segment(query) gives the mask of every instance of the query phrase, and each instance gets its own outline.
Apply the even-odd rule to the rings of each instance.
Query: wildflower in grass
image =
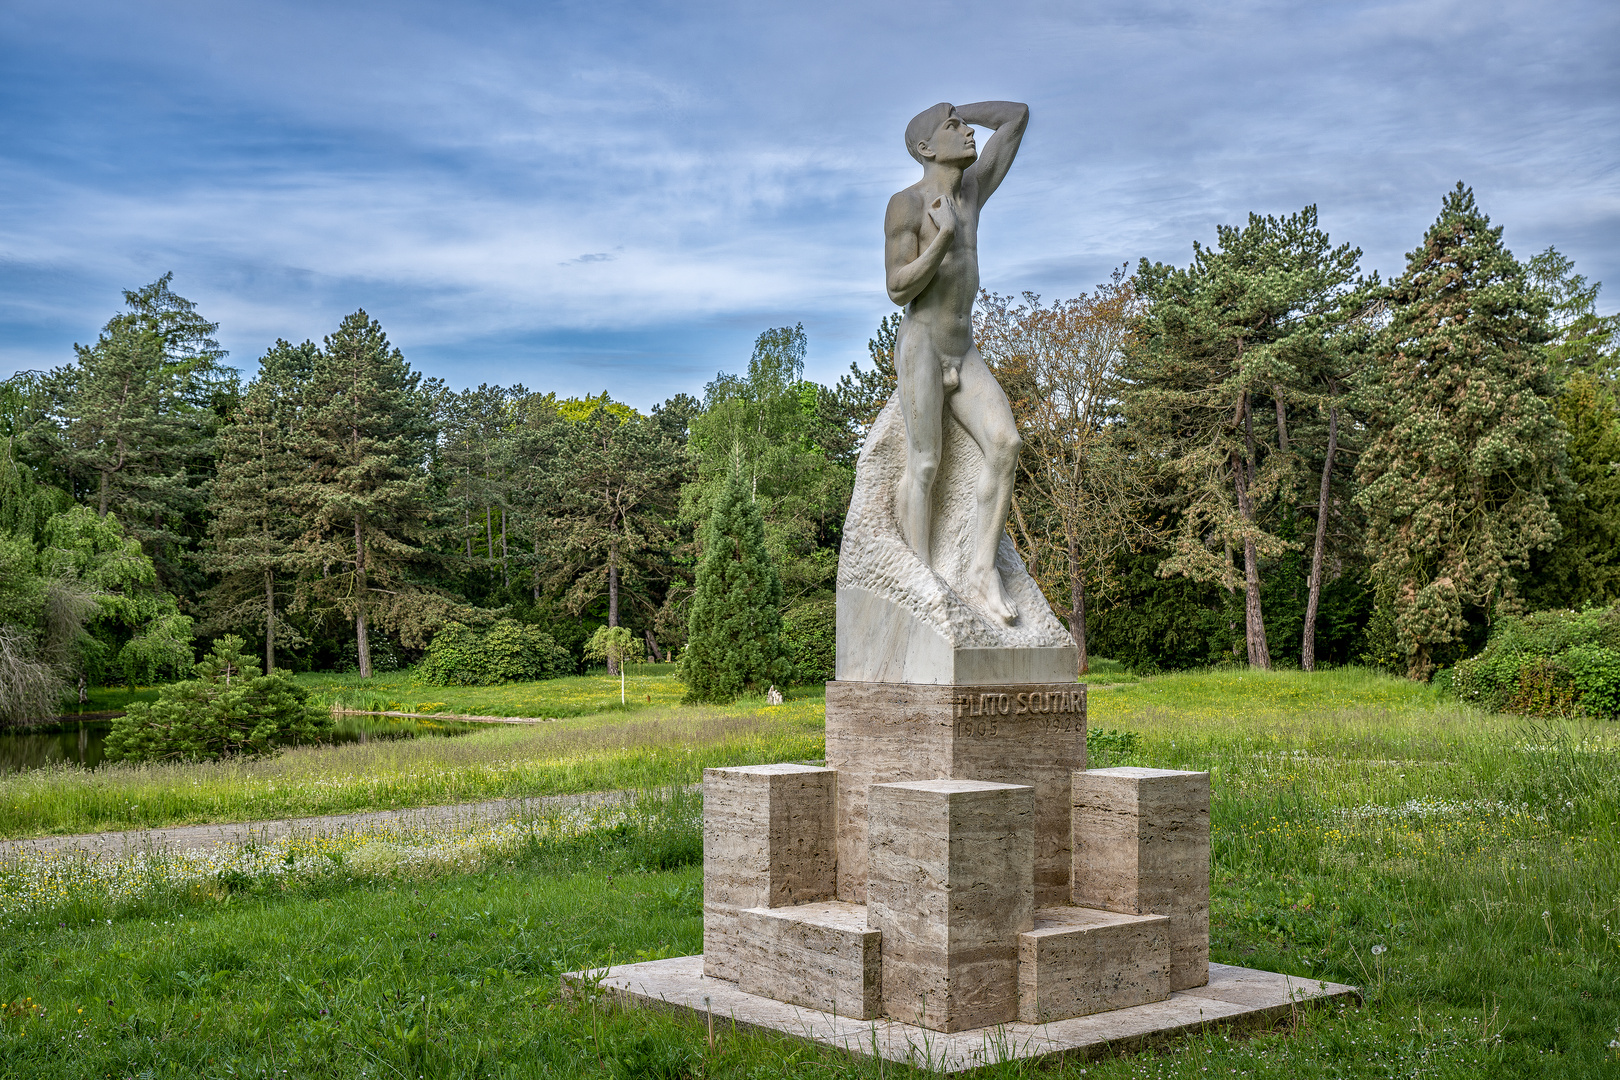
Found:
[[[1373,946],[1371,950],[1372,955],[1377,956],[1384,954],[1387,950],[1386,946],[1382,944],[1378,944]]]

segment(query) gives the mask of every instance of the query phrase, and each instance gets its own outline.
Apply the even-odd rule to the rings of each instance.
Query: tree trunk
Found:
[[[1289,443],[1287,434],[1285,405],[1280,384],[1274,384],[1274,397],[1276,409],[1279,441],[1279,449],[1285,453],[1289,451]]]
[[[1245,606],[1246,638],[1249,665],[1270,669],[1269,651],[1264,631],[1257,552],[1252,534],[1244,537]],[[1254,446],[1248,397],[1245,392],[1241,408],[1244,416],[1249,462],[1234,452],[1232,463],[1240,514],[1245,524],[1252,528],[1254,521],[1254,514],[1249,492],[1252,480],[1247,471],[1252,465]]]
[[[356,514],[354,518],[354,528],[356,548],[356,570],[355,589],[357,602],[356,621],[357,645],[357,656],[360,678],[369,679],[372,673],[366,616],[367,586],[366,580],[364,535],[360,516]]]
[[[610,548],[608,578],[609,594],[608,623],[609,627],[617,627],[619,623],[618,603],[619,597],[619,580],[617,562],[617,549],[615,545]],[[618,674],[618,665],[612,654],[608,654],[608,674]]]
[[[466,532],[465,538],[466,548],[466,558],[471,559],[473,555],[470,514],[470,508],[465,508],[464,513]]]
[[[486,561],[493,561],[493,515],[491,509],[486,505],[485,511],[486,523]]]
[[[1329,436],[1319,494],[1316,532],[1308,588],[1308,600],[1304,623],[1301,660],[1302,670],[1309,672],[1314,670],[1315,656],[1315,630],[1319,604],[1326,531],[1328,525],[1330,484],[1337,445],[1337,405],[1332,404],[1329,411]]]
[[[98,513],[98,517],[105,518],[108,511],[109,495],[109,473],[103,469],[100,473],[100,483]]]
[[[538,525],[536,525],[533,547],[534,560],[531,570],[532,598],[537,605],[540,598],[540,543]]]
[[[265,675],[274,674],[274,576],[272,570],[266,569],[264,575],[266,594],[265,662]]]
[[[500,515],[501,523],[502,555],[503,585],[509,588],[511,583],[510,579],[507,528],[507,519],[506,510],[503,504]]]
[[[1089,669],[1083,572],[1080,563],[1077,539],[1071,529],[1068,538],[1068,554],[1071,591],[1070,630],[1077,647],[1078,669],[1079,675],[1085,675]]]
[[[644,636],[649,650],[649,654],[655,662],[662,662],[664,656],[659,649],[652,630],[649,628],[645,630]]]

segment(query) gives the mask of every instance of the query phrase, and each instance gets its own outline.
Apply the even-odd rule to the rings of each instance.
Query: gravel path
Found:
[[[138,851],[190,851],[277,840],[296,834],[323,834],[378,825],[423,828],[437,825],[503,820],[526,813],[538,813],[563,808],[604,805],[633,797],[633,791],[613,791],[554,796],[505,799],[387,811],[352,813],[210,825],[182,826],[0,841],[0,859],[28,853],[51,853],[82,852],[91,855],[121,856]]]

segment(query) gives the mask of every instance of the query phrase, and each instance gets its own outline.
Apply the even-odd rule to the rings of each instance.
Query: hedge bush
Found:
[[[799,603],[782,616],[782,635],[793,671],[792,679],[797,683],[810,685],[835,679],[836,641],[836,603],[831,598]]]
[[[157,702],[132,702],[124,716],[115,719],[104,746],[108,761],[194,760],[215,759],[240,754],[260,754],[280,746],[317,741],[332,730],[331,712],[312,702],[310,692],[283,673],[262,676],[255,660],[243,654],[243,639],[230,634],[214,644],[209,655],[194,666],[195,679],[162,687]]]
[[[1539,716],[1581,713],[1601,717],[1620,717],[1620,607],[1616,606],[1575,611],[1548,611],[1500,620],[1487,645],[1478,655],[1457,664],[1451,680],[1452,691],[1458,698],[1489,709]]]
[[[449,622],[435,634],[417,670],[415,681],[427,685],[461,686],[498,684],[506,682],[543,680],[573,674],[576,666],[572,655],[543,630],[511,619],[500,619],[486,629],[471,627],[458,622]]]

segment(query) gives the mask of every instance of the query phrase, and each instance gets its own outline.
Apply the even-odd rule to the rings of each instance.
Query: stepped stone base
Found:
[[[1072,773],[1086,768],[1085,686],[1074,682],[985,684],[947,686],[833,681],[826,688],[826,765],[836,771],[837,899],[854,903],[867,902],[868,791],[872,785],[948,778],[1028,786],[1034,788],[1034,903],[1038,906],[1065,904],[1070,901]]]
[[[597,989],[630,1005],[663,1008],[712,1020],[721,1039],[731,1026],[790,1035],[854,1054],[874,1057],[957,1074],[1010,1060],[1029,1059],[1052,1063],[1133,1051],[1214,1026],[1264,1028],[1286,1021],[1302,1006],[1360,1000],[1356,987],[1210,963],[1208,985],[1172,994],[1165,1000],[1073,1019],[1040,1024],[1012,1023],[950,1035],[891,1020],[860,1020],[746,993],[736,983],[703,975],[703,957],[691,956],[563,975],[566,993]]]
[[[1040,908],[1034,912],[1034,929],[1019,935],[1019,1021],[1037,1023],[1068,1019],[1165,1000],[1170,994],[1169,918],[1162,916],[1137,916],[1077,907]]]
[[[856,1019],[875,1019],[881,1008],[881,981],[880,932],[867,926],[866,908],[834,901],[771,909],[749,909],[738,912],[735,954],[739,988],[746,993],[774,997],[788,1003]]]

